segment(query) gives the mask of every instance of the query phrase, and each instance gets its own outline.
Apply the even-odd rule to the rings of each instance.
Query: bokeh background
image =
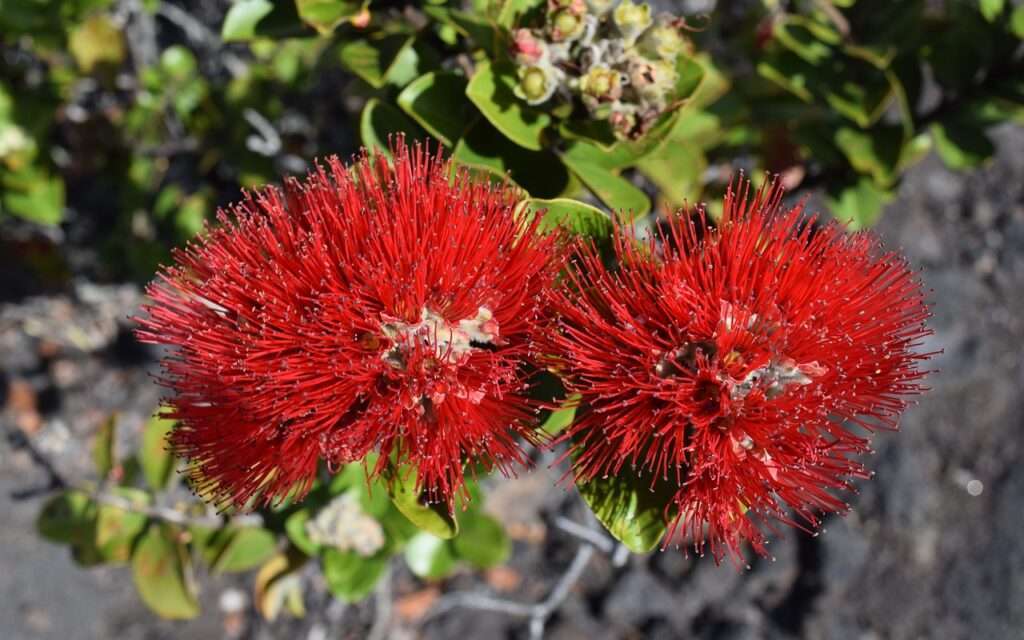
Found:
[[[832,102],[765,89],[764,59],[783,66],[778,53],[755,42],[766,17],[833,11],[886,15],[897,2],[804,2],[655,2],[682,15],[711,17],[693,39],[731,85],[699,112],[714,117],[714,131],[684,142],[693,161],[672,174],[687,186],[667,195],[655,171],[622,173],[652,202],[652,219],[677,199],[714,198],[735,170],[781,172],[796,194],[809,195],[810,208],[873,226],[890,247],[902,249],[923,275],[935,313],[926,350],[938,350],[928,394],[906,413],[900,433],[880,433],[869,465],[878,475],[860,485],[850,516],[829,519],[818,537],[782,528],[770,544],[774,560],[752,558],[749,571],[671,552],[632,557],[621,567],[600,553],[549,624],[547,638],[1007,639],[1024,638],[1024,371],[1024,143],[1021,48],[1024,14],[1014,2],[913,2],[919,19],[955,26],[907,52],[892,33],[897,62],[909,57],[923,70],[908,117],[889,97],[876,122],[849,124]],[[174,247],[187,241],[217,209],[239,198],[241,189],[306,172],[315,156],[352,154],[368,134],[359,117],[369,98],[387,99],[341,60],[335,50],[349,34],[252,37],[226,43],[222,33],[230,3],[145,0],[0,0],[0,393],[3,400],[0,468],[0,636],[14,640],[121,638],[365,638],[378,614],[372,601],[349,605],[332,598],[317,571],[305,576],[305,617],[267,621],[254,610],[251,573],[199,576],[202,613],[190,621],[162,621],[141,603],[126,567],[80,567],[64,547],[42,540],[34,526],[41,507],[61,484],[95,480],[94,443],[101,426],[116,412],[118,447],[131,452],[162,394],[152,379],[157,354],[134,341],[128,319],[142,301],[142,286]],[[441,582],[423,581],[396,564],[388,592],[392,638],[526,638],[523,620],[464,608],[433,616],[432,607],[443,593],[472,589],[526,602],[539,600],[570,561],[578,543],[552,525],[560,515],[583,522],[584,511],[573,491],[549,488],[565,471],[546,460],[516,481],[488,481],[487,510],[500,518],[513,544],[508,563],[485,571],[460,570]],[[810,119],[818,131],[850,125],[870,138],[866,146],[831,144],[839,159],[820,156],[802,124]],[[402,16],[413,3],[373,2],[374,14]],[[888,127],[912,129],[895,154],[886,150]],[[968,66],[962,83],[952,81],[946,63]]]

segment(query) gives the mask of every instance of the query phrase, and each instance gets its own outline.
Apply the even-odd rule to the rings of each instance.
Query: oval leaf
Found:
[[[460,533],[452,542],[454,550],[458,557],[465,560],[479,568],[486,569],[502,564],[507,560],[511,552],[511,543],[501,524],[494,518],[486,514],[478,512],[467,512],[460,520]]]
[[[95,528],[95,546],[100,555],[105,561],[113,563],[125,563],[130,559],[132,546],[145,528],[148,520],[147,516],[141,513],[121,509],[110,505],[99,504]],[[115,493],[141,506],[149,505],[150,496],[141,490],[126,488],[116,488]]]
[[[658,480],[652,490],[649,478],[641,477],[627,466],[619,474],[605,478],[597,478],[588,482],[577,481],[577,489],[598,519],[614,537],[635,553],[645,553],[654,549],[665,535],[667,528],[666,509],[671,503],[676,488],[669,483]]]
[[[173,474],[175,460],[168,448],[167,438],[176,422],[157,416],[153,417],[146,423],[142,437],[142,443],[139,455],[139,461],[148,485],[155,490],[162,490],[167,486]]]
[[[545,147],[542,142],[543,131],[552,123],[549,115],[532,108],[515,96],[514,89],[516,78],[514,70],[508,65],[500,65],[493,67],[487,61],[479,64],[466,89],[466,95],[477,107],[496,129],[518,145],[527,149],[538,151]]]
[[[153,523],[138,543],[132,556],[132,569],[134,582],[142,599],[149,608],[162,617],[170,619],[187,619],[197,616],[200,610],[187,553],[185,546],[176,540],[173,531],[168,527]]]
[[[453,514],[449,513],[447,505],[440,503],[427,503],[421,493],[416,490],[416,480],[415,473],[410,472],[406,469],[400,469],[393,473],[389,487],[389,493],[396,508],[417,527],[442,539],[448,539],[454,537],[458,532],[458,523]]]
[[[95,467],[100,478],[106,478],[115,465],[115,442],[117,419],[117,413],[110,415],[99,428],[93,442],[92,455]]]
[[[451,545],[448,541],[424,532],[417,535],[410,540],[404,552],[404,558],[412,573],[422,578],[437,579],[447,576],[454,570],[456,561]]]
[[[274,534],[264,529],[257,527],[242,527],[231,533],[212,564],[213,571],[217,573],[224,573],[245,571],[260,565],[274,554],[276,547],[276,538]]]
[[[408,142],[423,138],[424,136],[418,126],[400,111],[388,104],[373,98],[366,103],[360,118],[360,133],[364,146],[369,150],[389,154],[389,138],[395,134],[404,133]]]
[[[592,238],[596,241],[607,241],[613,231],[613,223],[606,213],[597,208],[578,201],[566,198],[546,199],[531,198],[522,202],[519,210],[532,215],[543,211],[543,217],[538,229],[544,232],[560,227],[574,234]]]
[[[44,505],[36,521],[36,529],[42,537],[52,542],[61,543],[85,542],[91,540],[96,516],[96,505],[88,495],[81,491],[69,490],[55,496]]]
[[[332,594],[339,599],[346,602],[356,602],[367,596],[382,576],[390,560],[389,553],[380,552],[370,557],[364,557],[352,551],[342,552],[336,549],[330,548],[325,550],[322,557],[324,577]]]
[[[418,122],[425,130],[448,146],[452,146],[463,134],[472,118],[472,105],[465,100],[465,93],[467,82],[465,78],[450,72],[432,72],[419,77],[407,86],[398,96],[397,103],[404,111]]]

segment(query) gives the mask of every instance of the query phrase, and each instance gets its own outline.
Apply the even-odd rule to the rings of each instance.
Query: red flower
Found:
[[[780,212],[781,188],[773,184],[749,198],[749,183],[740,183],[739,193],[729,190],[718,229],[706,230],[704,216],[675,218],[657,238],[641,243],[620,229],[614,239],[618,268],[606,268],[594,247],[580,246],[579,270],[551,295],[559,326],[550,347],[567,373],[569,390],[582,396],[579,417],[562,439],[570,441],[577,477],[588,480],[634,468],[645,482],[665,478],[678,487],[665,514],[671,525],[666,540],[690,538],[700,553],[707,542],[717,562],[728,548],[738,557],[745,538],[763,555],[765,539],[753,520],[767,523],[770,516],[808,529],[818,526],[820,512],[843,512],[848,506],[831,492],[851,488],[849,478],[868,476],[854,456],[868,450],[868,439],[853,429],[895,428],[909,397],[922,392],[919,340],[930,333],[923,323],[929,315],[919,282],[899,255],[881,252],[876,237],[866,234],[847,235],[839,225],[802,221],[802,206]]]
[[[140,320],[139,339],[169,346],[162,381],[176,392],[168,415],[181,422],[171,436],[171,448],[188,459],[195,488],[218,502],[244,506],[257,498],[267,502],[308,491],[321,459],[334,467],[381,451],[380,473],[391,454],[417,467],[420,485],[436,499],[449,501],[463,485],[463,464],[478,463],[507,472],[524,458],[514,436],[529,437],[534,406],[524,395],[534,323],[542,310],[542,295],[560,268],[557,238],[535,234],[537,222],[524,223],[512,215],[517,196],[511,187],[495,187],[460,173],[450,181],[451,165],[417,145],[410,151],[400,139],[393,150],[393,166],[382,157],[363,157],[350,169],[334,158],[302,182],[288,180],[284,193],[268,187],[218,218],[221,223],[174,256],[177,265],[164,269],[147,290],[153,301]]]

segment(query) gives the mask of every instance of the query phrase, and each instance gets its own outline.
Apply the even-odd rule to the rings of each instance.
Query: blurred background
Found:
[[[152,379],[158,354],[134,341],[128,319],[142,301],[144,282],[221,207],[240,199],[242,190],[308,172],[315,158],[379,144],[395,131],[439,139],[464,164],[510,177],[535,197],[577,197],[605,210],[630,209],[651,221],[685,202],[715,201],[735,171],[778,174],[795,196],[809,196],[810,208],[876,232],[920,269],[934,306],[931,391],[906,413],[900,433],[878,433],[870,481],[860,482],[849,517],[829,519],[818,537],[781,527],[770,546],[773,559],[752,558],[749,571],[672,551],[616,561],[599,552],[548,623],[546,638],[851,639],[1024,639],[1024,371],[1024,5],[1010,0],[699,0],[650,3],[687,20],[685,56],[700,78],[647,149],[595,176],[572,149],[599,148],[600,136],[575,132],[568,114],[536,150],[465,85],[470,71],[507,60],[507,34],[519,18],[490,1],[435,3],[314,1],[0,0],[0,456],[0,636],[14,640],[121,638],[529,638],[525,620],[499,613],[437,606],[448,592],[489,593],[518,603],[542,600],[571,561],[580,541],[555,525],[559,518],[586,521],[576,493],[550,487],[565,471],[546,460],[516,481],[486,479],[486,512],[502,524],[500,559],[455,555],[444,571],[398,562],[382,565],[383,579],[340,598],[337,583],[314,567],[266,569],[286,533],[267,524],[268,541],[222,542],[209,562],[185,558],[163,590],[139,596],[123,527],[138,533],[146,523],[117,519],[106,539],[123,546],[95,548],[54,525],[54,499],[70,487],[137,484],[143,502],[186,512],[190,494],[173,479],[172,463],[148,451],[167,427],[150,420],[162,394]],[[550,185],[528,154],[545,154],[565,175],[564,184]],[[179,548],[198,557],[215,546],[187,538]],[[437,113],[465,115],[455,134]],[[60,527],[80,516],[61,502]]]

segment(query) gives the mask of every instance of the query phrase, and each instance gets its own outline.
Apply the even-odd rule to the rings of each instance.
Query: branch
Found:
[[[226,518],[219,515],[191,515],[177,509],[153,505],[144,505],[119,495],[100,490],[92,492],[81,490],[98,503],[114,507],[129,512],[141,514],[153,519],[184,526],[195,526],[211,528],[218,528],[226,526],[241,527],[261,527],[265,524],[263,517],[258,514],[244,514]]]
[[[614,553],[614,559],[621,555],[611,540],[599,532],[559,516],[555,521],[555,526],[581,540],[581,544],[569,566],[543,601],[533,604],[522,603],[471,593],[457,593],[448,595],[440,599],[432,611],[426,616],[425,621],[441,615],[456,608],[466,608],[505,614],[513,617],[529,619],[530,640],[539,640],[543,637],[546,625],[552,615],[567,598],[573,586],[578,582],[596,551],[600,550],[606,553]]]

